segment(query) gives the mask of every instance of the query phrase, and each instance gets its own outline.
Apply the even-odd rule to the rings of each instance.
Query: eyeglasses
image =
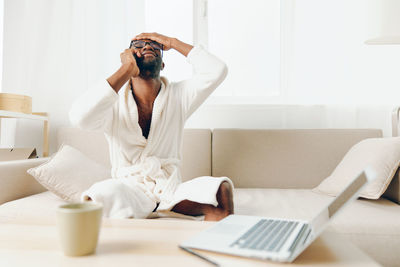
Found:
[[[146,46],[148,43],[153,49],[157,50],[161,50],[161,58],[163,58],[163,45],[158,43],[159,42],[152,41],[134,40],[132,40],[130,44],[129,48],[135,47],[136,48],[142,48]]]
[[[136,48],[142,48],[146,46],[148,44],[154,49],[158,50],[162,50],[163,49],[163,45],[158,43],[159,42],[152,41],[136,40],[132,40],[129,48],[135,47]]]

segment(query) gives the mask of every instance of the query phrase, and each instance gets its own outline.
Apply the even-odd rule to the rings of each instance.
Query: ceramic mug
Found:
[[[99,233],[101,225],[102,211],[102,204],[91,202],[85,202],[81,203],[73,203],[59,206],[57,210],[57,224],[62,248],[66,256],[81,256],[91,254],[95,252],[97,245]]]

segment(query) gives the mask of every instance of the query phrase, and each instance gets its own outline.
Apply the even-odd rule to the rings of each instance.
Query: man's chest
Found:
[[[149,133],[151,124],[152,116],[152,108],[148,107],[138,107],[138,122],[142,130],[143,137],[144,136],[147,140]]]

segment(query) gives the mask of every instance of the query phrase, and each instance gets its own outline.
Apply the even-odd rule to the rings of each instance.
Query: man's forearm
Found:
[[[110,85],[114,90],[117,93],[128,80],[129,80],[131,76],[130,67],[125,64],[123,64],[114,74],[110,76],[107,80]]]
[[[189,53],[193,48],[193,46],[189,44],[183,42],[175,38],[173,38],[171,42],[171,48],[175,49],[176,50],[182,54],[182,55],[187,56]]]

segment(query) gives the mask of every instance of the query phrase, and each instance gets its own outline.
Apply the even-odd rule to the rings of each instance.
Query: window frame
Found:
[[[249,104],[284,104],[287,100],[287,94],[289,85],[291,69],[291,63],[293,51],[294,21],[294,9],[295,5],[294,0],[280,0],[280,36],[279,85],[277,89],[278,94],[269,96],[214,96],[212,95],[207,99],[206,104],[210,105]],[[207,49],[208,47],[208,0],[193,0],[193,45],[201,45]]]

